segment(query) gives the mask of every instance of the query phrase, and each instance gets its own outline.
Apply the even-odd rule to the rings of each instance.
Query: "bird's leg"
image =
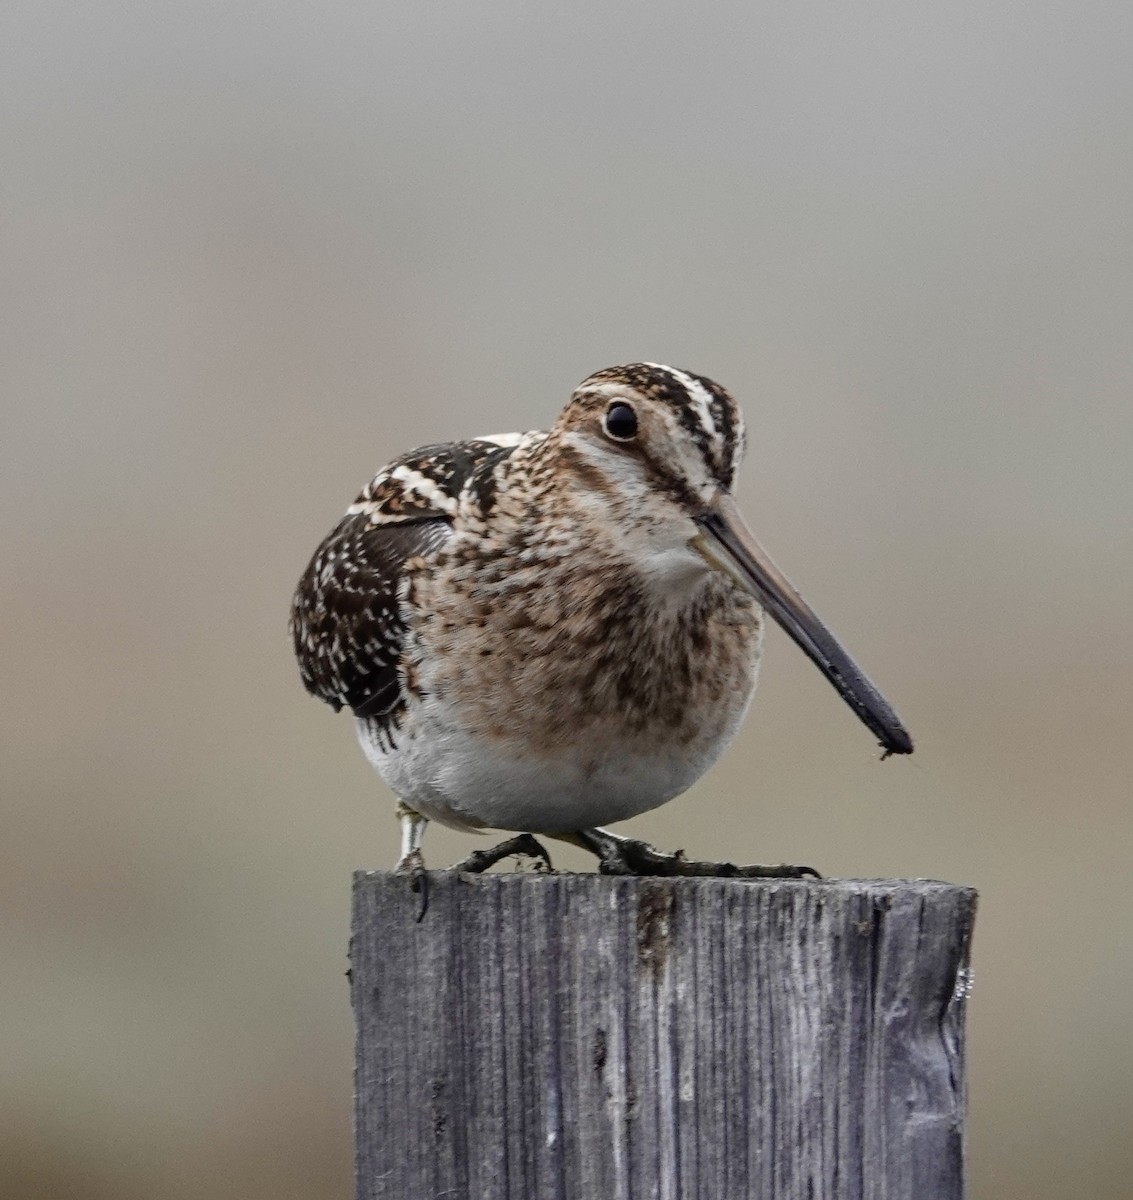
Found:
[[[412,890],[420,895],[421,903],[417,921],[422,920],[428,904],[427,877],[421,848],[424,832],[429,821],[403,802],[398,802],[397,815],[401,825],[401,854],[395,868],[395,873],[408,875]]]
[[[520,833],[486,850],[476,851],[454,865],[453,870],[470,873],[482,873],[505,858],[512,856],[525,856],[536,860],[535,865],[537,870],[553,871],[553,866],[547,850],[529,833]]]
[[[642,841],[625,837],[600,828],[589,828],[570,834],[557,835],[560,839],[590,851],[599,858],[599,872],[605,874],[651,876],[689,876],[735,878],[822,878],[812,867],[785,864],[740,866],[727,862],[704,862],[685,859],[683,851],[665,853]]]
[[[424,832],[429,820],[410,808],[403,802],[399,802],[396,812],[401,825],[401,854],[395,869],[397,873],[408,874],[415,877],[425,869],[421,849]]]

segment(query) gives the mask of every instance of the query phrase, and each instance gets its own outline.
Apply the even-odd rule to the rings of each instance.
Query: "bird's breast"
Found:
[[[581,554],[524,562],[517,557],[478,562],[453,554],[415,582],[406,600],[406,675],[419,693],[442,705],[459,726],[485,739],[519,740],[535,753],[598,745],[645,753],[676,746],[693,756],[738,724],[754,690],[762,630],[761,614],[752,600],[722,577],[701,575],[695,587],[687,564],[677,564],[670,595],[652,579],[615,561],[594,561]]]

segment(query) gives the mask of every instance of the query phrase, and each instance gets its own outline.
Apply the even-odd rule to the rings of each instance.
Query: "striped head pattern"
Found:
[[[744,422],[738,406],[726,389],[709,379],[667,366],[647,363],[634,363],[601,370],[580,383],[557,424],[564,458],[585,484],[597,490],[619,489],[625,493],[662,492],[683,508],[700,509],[719,489],[730,490],[745,449]]]

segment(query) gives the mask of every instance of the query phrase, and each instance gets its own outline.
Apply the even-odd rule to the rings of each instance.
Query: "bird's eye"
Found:
[[[636,436],[638,429],[637,414],[631,406],[623,402],[613,402],[606,413],[604,425],[606,433],[615,440],[622,441],[632,440]]]

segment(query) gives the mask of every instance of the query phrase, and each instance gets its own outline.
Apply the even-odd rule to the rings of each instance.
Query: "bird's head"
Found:
[[[730,490],[745,447],[744,422],[737,403],[723,387],[701,376],[655,364],[635,363],[600,370],[578,386],[558,423],[565,466],[575,472],[586,486],[636,503],[650,498],[650,515],[656,517],[666,505],[676,506],[670,516],[687,518],[721,489]]]
[[[601,509],[616,526],[614,533],[639,552],[642,564],[662,564],[675,575],[689,568],[719,572],[756,598],[805,652],[890,753],[911,753],[912,741],[893,709],[830,633],[758,543],[741,516],[731,492],[745,446],[744,422],[738,406],[726,389],[704,377],[658,364],[634,363],[599,371],[580,383],[554,429],[559,462],[577,500]]]

